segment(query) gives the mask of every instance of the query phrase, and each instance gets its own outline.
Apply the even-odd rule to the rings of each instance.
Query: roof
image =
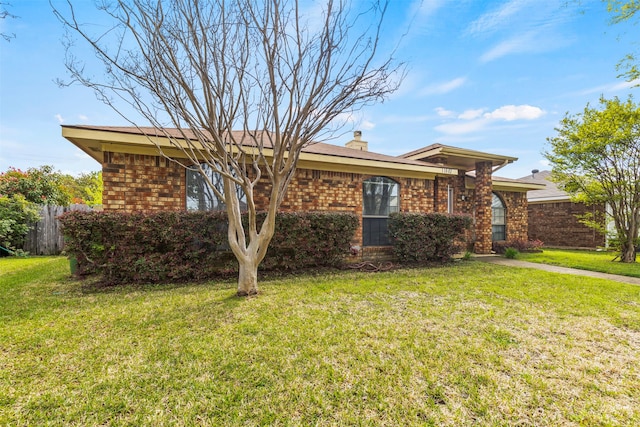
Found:
[[[555,183],[551,179],[551,171],[545,170],[520,178],[519,180],[524,182],[541,184],[545,186],[545,188],[540,190],[533,190],[528,192],[527,197],[529,203],[539,203],[551,201],[570,201],[569,195],[564,191],[559,189]]]
[[[401,157],[396,157],[368,151],[357,150],[341,146],[318,142],[313,142],[303,148],[303,152],[307,153],[361,160],[370,160],[408,165],[443,167],[441,163],[414,160]],[[186,137],[195,139],[195,133],[189,129],[181,131],[174,128],[166,128],[162,130],[152,127],[132,127],[77,125],[63,125],[63,134],[66,138],[64,129],[75,129],[131,135],[156,137],[163,138],[167,136],[178,139]],[[73,140],[82,144],[78,146],[99,162],[103,161],[102,156],[97,154],[96,148],[91,149],[91,144],[84,143],[81,139]],[[243,141],[244,146],[253,146],[252,139],[247,138],[247,133],[243,131],[233,131],[231,137],[238,141]],[[267,131],[256,131],[251,133],[258,139],[263,139],[264,148],[273,148]],[[90,149],[86,151],[83,146]],[[147,145],[152,144],[147,141]]]
[[[435,144],[398,157],[319,142],[315,142],[303,147],[298,163],[300,168],[425,179],[432,179],[436,176],[457,176],[459,170],[474,170],[476,161],[489,161],[500,166],[518,160],[514,157],[503,156]],[[168,157],[185,158],[184,153],[174,145],[185,138],[196,139],[192,130],[181,130],[173,128],[158,129],[151,127],[94,126],[90,125],[62,125],[62,135],[101,164],[103,160],[103,152],[117,152],[147,155],[157,155],[159,147]],[[246,147],[255,146],[254,139],[263,140],[264,153],[267,157],[271,155],[271,134],[266,131],[257,131],[248,133],[243,131],[234,131],[228,137],[242,143]],[[495,188],[513,191],[525,191],[541,187],[539,184],[492,176]],[[468,174],[468,185],[473,186],[473,174]],[[446,160],[446,164],[439,162],[440,158]]]
[[[400,157],[417,160],[442,162],[448,166],[469,171],[476,170],[476,162],[491,162],[493,167],[502,167],[517,160],[517,157],[505,156],[466,149],[440,144],[431,144],[431,145],[418,149],[400,156]]]
[[[526,191],[529,193],[533,190],[541,190],[544,184],[536,182],[532,182],[524,181],[520,179],[515,179],[503,177],[492,175],[492,179],[493,189],[497,190],[516,191]],[[466,176],[470,179],[475,180],[475,171],[466,172]]]

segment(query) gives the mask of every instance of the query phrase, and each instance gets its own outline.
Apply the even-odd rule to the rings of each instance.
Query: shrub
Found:
[[[519,253],[520,252],[516,249],[511,247],[507,247],[504,253],[504,256],[509,259],[515,259]]]
[[[535,240],[513,239],[514,240],[502,241],[497,241],[493,242],[492,246],[492,250],[496,253],[500,254],[504,254],[507,248],[511,248],[515,249],[519,252],[541,252],[544,244],[541,240]]]
[[[227,237],[227,218],[225,212],[164,212],[152,213],[88,212],[73,211],[60,216],[66,241],[65,250],[78,261],[77,274],[101,273],[107,283],[143,283],[168,281],[203,280],[217,277],[237,270],[237,264],[233,255],[228,248]],[[358,224],[357,218],[350,214],[310,214],[278,214],[276,221],[276,232],[262,265],[262,269],[293,269],[305,267],[334,265],[349,251],[350,243]]]
[[[9,196],[4,196],[0,195],[0,246],[13,252],[23,249],[24,237],[28,232],[31,224],[39,220],[39,210],[38,206],[27,201],[24,196],[17,194]],[[0,250],[0,256],[6,256],[8,253],[4,250]]]
[[[458,249],[458,241],[471,223],[471,219],[467,216],[432,213],[392,213],[389,219],[389,232],[392,242],[394,254],[399,261],[410,263],[421,263],[437,261],[441,262],[449,260]]]

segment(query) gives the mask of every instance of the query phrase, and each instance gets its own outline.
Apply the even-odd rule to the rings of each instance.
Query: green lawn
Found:
[[[237,299],[234,282],[97,290],[68,278],[68,261],[63,258],[0,259],[0,425],[22,426],[59,425],[167,426],[340,425],[433,425],[640,426],[640,287],[608,281],[499,266],[471,261],[433,269],[411,269],[382,273],[347,272],[262,281],[259,297]]]
[[[640,263],[622,263],[618,261],[613,261],[617,254],[612,252],[577,250],[544,249],[543,252],[533,253],[521,253],[517,255],[519,260],[555,265],[560,266],[607,273],[636,277],[640,277]]]

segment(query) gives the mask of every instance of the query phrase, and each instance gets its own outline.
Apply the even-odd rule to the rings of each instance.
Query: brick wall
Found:
[[[186,174],[182,167],[160,156],[149,156],[106,152],[104,156],[103,171],[104,190],[103,199],[104,210],[150,211],[161,210],[185,210]],[[491,249],[491,164],[480,165],[477,174],[475,191],[465,189],[464,172],[456,177],[439,177],[435,180],[389,177],[399,183],[400,210],[404,212],[447,212],[447,185],[454,188],[454,211],[458,213],[475,214],[476,228],[469,238],[476,238],[476,252],[485,253]],[[297,169],[281,206],[282,211],[333,211],[352,212],[359,216],[362,212],[362,182],[372,176],[353,173]],[[507,231],[509,238],[526,238],[527,209],[525,193],[500,193],[507,206]],[[256,206],[266,206],[269,197],[267,180],[256,187]],[[362,245],[362,230],[360,226],[355,237],[354,244]]]
[[[492,245],[492,225],[491,227],[492,213],[491,203],[492,201],[492,183],[491,179],[492,171],[492,166],[491,162],[478,162],[476,166],[475,193],[475,241],[474,252],[481,254],[486,254],[491,253]]]
[[[605,245],[605,236],[580,223],[576,216],[588,213],[603,212],[602,206],[589,206],[579,203],[568,202],[556,202],[529,204],[528,209],[528,230],[529,238],[543,241],[545,246],[558,247],[593,248]]]
[[[505,204],[506,212],[506,240],[528,240],[528,230],[527,225],[528,221],[527,198],[526,193],[508,192],[494,192],[499,195]]]
[[[180,210],[185,209],[186,179],[185,170],[180,166],[161,156],[136,155],[132,154],[105,152],[102,172],[104,185],[103,200],[103,206],[105,210],[148,211],[171,210]]]
[[[363,181],[373,176],[353,173],[323,171],[304,169],[297,169],[280,208],[281,211],[332,211],[351,212],[361,217],[363,207]],[[434,185],[432,180],[403,178],[388,176],[399,184],[400,210],[404,212],[433,212],[434,205],[433,189]],[[267,206],[269,194],[269,184],[265,179],[256,189],[255,201],[257,206]],[[362,245],[362,227],[359,227],[354,238],[354,245]]]

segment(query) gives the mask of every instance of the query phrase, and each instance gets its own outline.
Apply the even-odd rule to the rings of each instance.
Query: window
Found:
[[[399,202],[398,197],[398,184],[394,181],[385,177],[374,177],[363,181],[363,246],[385,246],[390,244],[388,232],[388,217],[390,213],[398,211]]]
[[[506,240],[506,209],[504,204],[500,197],[494,193],[492,196],[492,241],[499,241]]]
[[[187,210],[204,211],[221,211],[226,209],[224,198],[219,198],[206,181],[202,174],[196,169],[187,168],[186,177],[187,192],[186,199],[186,204]],[[202,164],[201,166],[205,172],[210,183],[222,194],[224,194],[224,186],[222,176],[213,168],[207,164]],[[241,210],[246,210],[246,197],[240,187],[236,185],[236,190],[238,194],[241,206]]]
[[[447,211],[450,215],[454,213],[454,189],[449,184],[447,187]]]

